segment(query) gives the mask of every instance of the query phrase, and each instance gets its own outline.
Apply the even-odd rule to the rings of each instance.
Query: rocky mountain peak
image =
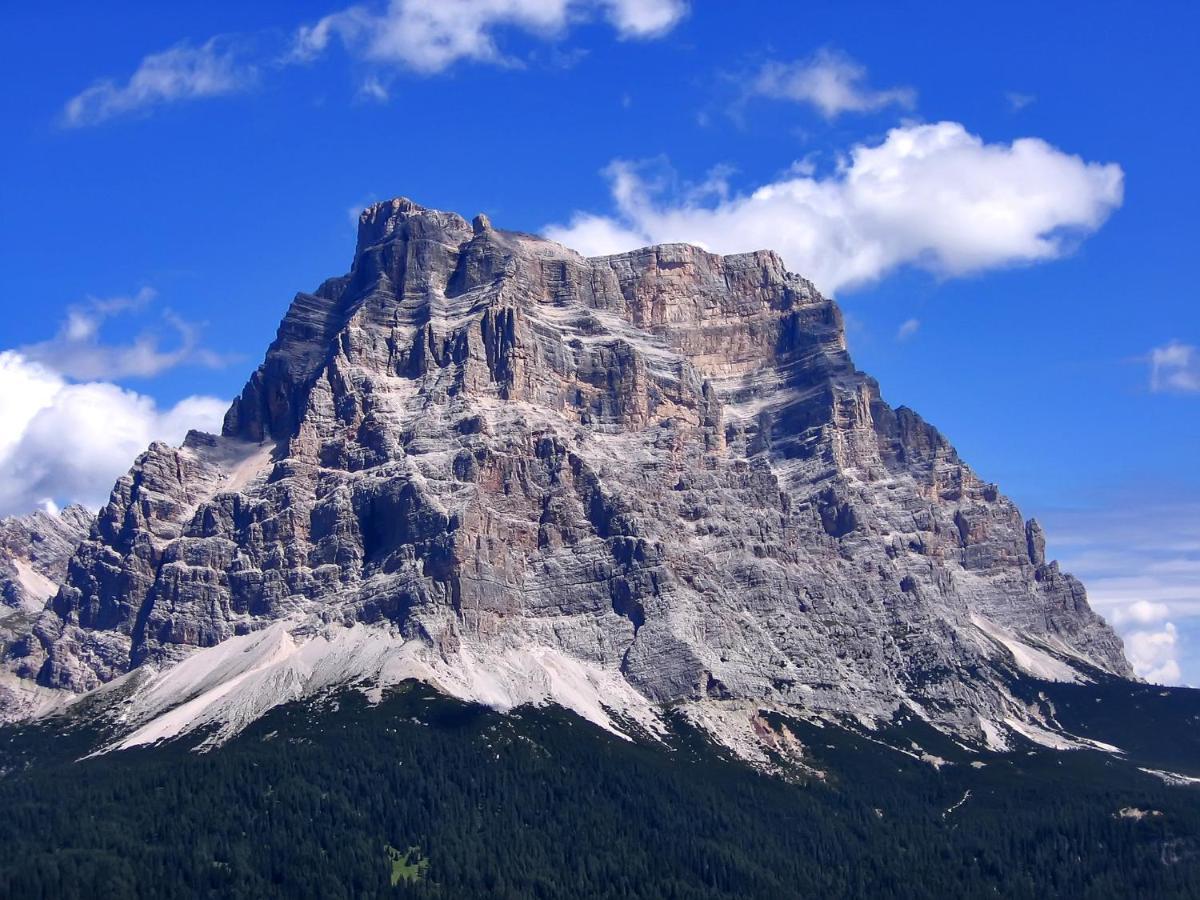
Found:
[[[1005,686],[1012,677],[1086,678],[1095,673],[1130,674],[1117,636],[1089,609],[1082,585],[1045,560],[1041,530],[963,462],[942,435],[908,408],[891,408],[848,356],[840,311],[770,251],[723,256],[676,243],[591,260],[550,241],[399,199],[365,209],[351,271],[294,298],[261,365],[228,411],[221,436],[191,434],[181,449],[154,445],[121,480],[33,633],[9,654],[16,673],[61,690],[87,690],[143,666],[202,668],[201,658],[228,674],[229,659],[257,660],[233,692],[218,692],[190,722],[235,720],[334,680],[422,678],[449,692],[500,707],[549,698],[613,728],[612,709],[652,730],[659,704],[677,704],[732,745],[760,706],[883,720],[906,708],[971,740],[1003,742],[1003,730],[1034,715]],[[236,697],[264,679],[271,684],[231,712]],[[161,697],[143,710],[148,721],[166,708]]]
[[[363,210],[359,217],[357,244],[355,254],[356,259],[370,248],[386,241],[415,239],[436,239],[459,240],[471,234],[471,225],[457,213],[440,211],[423,207],[403,196],[375,203]]]

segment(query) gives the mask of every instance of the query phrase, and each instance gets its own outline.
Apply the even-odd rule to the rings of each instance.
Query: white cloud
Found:
[[[1135,601],[1125,606],[1119,606],[1115,608],[1111,616],[1114,624],[1121,625],[1131,622],[1141,624],[1150,624],[1163,621],[1170,615],[1170,607],[1166,604],[1142,599]]]
[[[0,515],[26,512],[36,507],[59,502],[80,502],[95,508],[105,502],[116,478],[128,469],[135,457],[155,439],[178,443],[190,428],[218,431],[227,403],[212,397],[193,396],[160,411],[153,399],[105,382],[71,383],[51,370],[12,351],[0,352]]]
[[[550,39],[561,36],[576,22],[598,14],[611,24],[621,38],[647,39],[657,37],[672,29],[688,11],[685,0],[390,0],[385,7],[355,5],[325,17],[297,33],[292,58],[300,61],[318,57],[336,37],[352,52],[374,62],[401,66],[418,72],[437,73],[462,60],[495,64],[513,64],[496,43],[495,32],[508,27]]]
[[[897,330],[896,339],[899,341],[904,341],[909,339],[917,333],[920,327],[920,321],[915,318],[909,318],[902,323]]]
[[[1110,496],[1100,508],[1048,511],[1043,518],[1051,548],[1061,555],[1061,567],[1084,581],[1091,604],[1124,635],[1128,657],[1139,675],[1163,682],[1200,681],[1200,660],[1189,655],[1196,643],[1192,637],[1200,623],[1200,501],[1180,489],[1153,493],[1146,487],[1132,494]]]
[[[788,63],[772,62],[765,63],[749,82],[747,91],[752,95],[805,103],[815,106],[825,118],[832,119],[846,112],[870,112],[894,105],[908,110],[915,105],[916,92],[908,86],[875,91],[866,85],[867,69],[844,54],[830,49],[822,49],[809,58]]]
[[[392,0],[354,4],[298,29],[285,56],[272,65],[309,61],[323,54],[336,39],[362,60],[434,74],[464,60],[501,65],[519,65],[519,61],[503,54],[496,35],[506,29],[522,31],[547,40],[564,36],[573,25],[597,19],[607,22],[621,39],[654,39],[672,30],[689,12],[689,0]],[[255,85],[260,67],[246,59],[243,50],[227,37],[217,36],[196,47],[185,41],[163,51],[145,56],[128,80],[100,79],[66,102],[61,121],[67,127],[83,127],[179,101],[233,94]],[[390,92],[386,81],[372,75],[360,83],[359,98],[386,103]]]
[[[1126,637],[1127,653],[1136,673],[1152,683],[1169,684],[1179,683],[1181,676],[1181,669],[1177,659],[1178,633],[1174,624],[1168,621],[1160,631],[1136,631]]]
[[[1121,546],[1118,540],[1101,532],[1098,522],[1094,533],[1055,541],[1068,549],[1062,566],[1082,577],[1088,587],[1091,603],[1117,624],[1159,622],[1169,615],[1177,617],[1200,617],[1200,551],[1188,548],[1154,547],[1150,543]]]
[[[605,11],[606,17],[617,30],[621,37],[639,39],[657,37],[673,29],[688,13],[688,3],[684,0],[605,0],[598,5]]]
[[[1150,389],[1155,392],[1172,392],[1187,393],[1200,392],[1200,351],[1197,347],[1173,340],[1162,346],[1153,349],[1150,354],[1151,371],[1150,376]]]
[[[662,197],[663,189],[643,178],[644,165],[618,160],[607,168],[617,216],[576,213],[568,224],[547,226],[547,235],[590,256],[619,252],[652,243],[689,241],[725,254],[769,248],[779,251],[789,266],[827,291],[870,282],[902,265],[915,265],[942,276],[962,275],[997,267],[1055,259],[1070,251],[1072,239],[1098,229],[1123,200],[1123,173],[1119,165],[1086,162],[1034,137],[989,145],[954,121],[893,128],[881,143],[856,145],[834,173],[822,178],[801,167],[744,195],[710,189],[703,196]]]
[[[131,77],[123,85],[111,79],[98,81],[68,101],[63,112],[63,122],[71,128],[97,124],[117,116],[134,113],[172,102],[230,94],[248,88],[256,79],[256,68],[239,62],[233,49],[221,38],[213,38],[197,48],[183,42],[165,51],[146,56]]]
[[[101,342],[100,331],[103,322],[110,317],[142,310],[155,299],[156,293],[151,288],[143,288],[134,296],[103,299],[90,298],[87,302],[70,307],[57,335],[53,339],[22,347],[18,350],[27,360],[40,363],[61,374],[76,380],[117,379],[133,376],[148,377],[185,364],[219,367],[228,362],[226,358],[201,346],[198,326],[168,311],[161,317],[176,337],[175,346],[163,349],[158,335],[151,331],[143,331],[131,343],[110,345]]]

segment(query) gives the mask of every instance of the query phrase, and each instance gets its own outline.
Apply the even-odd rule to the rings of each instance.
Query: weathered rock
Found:
[[[42,511],[0,519],[0,609],[41,609],[63,581],[70,558],[82,540],[88,535],[94,516],[82,506],[71,505],[56,513]]]
[[[155,444],[120,481],[34,633],[10,653],[14,670],[47,686],[86,691],[148,661],[159,665],[278,621],[385,622],[448,658],[467,646],[482,660],[490,648],[545,647],[619,675],[652,702],[749,702],[886,717],[907,702],[947,728],[978,732],[978,718],[1012,714],[1000,670],[1013,662],[972,618],[1129,676],[1119,639],[1089,608],[1081,584],[1046,561],[1040,529],[965,465],[944,438],[910,409],[889,407],[848,357],[839,309],[769,251],[721,257],[689,245],[664,245],[592,260],[554,243],[398,199],[364,211],[352,271],[294,299],[262,364],[231,407],[221,437],[192,434],[180,449]]]
[[[94,516],[82,506],[71,505],[57,513],[43,511],[0,519],[0,652],[6,653],[11,644],[29,637],[31,628],[64,579],[70,558],[80,543],[88,534]],[[0,722],[38,712],[42,692],[29,690],[13,680],[7,672],[0,671]]]

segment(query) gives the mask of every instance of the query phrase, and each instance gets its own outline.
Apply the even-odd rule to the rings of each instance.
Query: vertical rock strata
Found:
[[[936,721],[964,729],[1002,701],[995,648],[971,617],[1075,655],[1115,674],[1130,675],[1118,637],[1089,609],[1081,583],[1046,561],[1040,529],[965,465],[944,438],[911,410],[886,405],[875,382],[851,364],[838,308],[768,251],[721,257],[689,245],[665,245],[591,260],[557,244],[397,199],[364,211],[352,271],[294,299],[265,358],[229,411],[221,437],[192,433],[180,449],[153,444],[120,481],[32,634],[9,650],[14,671],[50,687],[88,690],[148,661],[159,665],[276,621],[389,623],[442,656],[544,646],[620,674],[650,702],[740,700],[885,716],[910,699]]]
[[[73,504],[59,512],[38,511],[27,515],[0,518],[0,653],[8,653],[11,646],[28,637],[31,628],[64,579],[69,560],[80,543],[88,535],[93,517],[85,508]],[[40,710],[42,700],[49,699],[52,692],[39,690],[20,683],[0,667],[0,722],[33,714]]]
[[[75,549],[88,534],[93,517],[84,507],[72,504],[59,512],[38,511],[27,515],[0,519],[0,620],[17,611],[40,611],[46,600],[56,592],[65,575],[68,563]]]

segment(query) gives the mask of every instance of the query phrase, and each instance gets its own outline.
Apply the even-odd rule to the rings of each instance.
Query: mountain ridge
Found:
[[[723,742],[753,753],[759,707],[884,721],[905,708],[976,744],[1002,746],[1020,728],[1055,732],[1052,721],[1008,690],[1012,677],[1131,676],[1117,636],[1090,610],[1082,584],[1046,560],[1040,527],[965,465],[943,435],[906,407],[891,408],[849,358],[839,309],[768,250],[722,257],[683,243],[588,259],[556,243],[397,199],[364,210],[352,271],[295,297],[264,360],[228,411],[221,436],[190,434],[181,449],[154,444],[122,478],[31,634],[8,649],[8,664],[18,676],[74,695],[151,668],[149,692],[183,662],[273,628],[293,644],[229,678],[262,680],[261,693],[230,706],[239,690],[207,676],[171,697],[181,706],[218,694],[182,727],[233,722],[340,680],[382,685],[413,676],[499,708],[550,699],[616,728],[604,701],[652,731],[658,705],[681,705]],[[169,736],[152,721],[171,711],[151,702],[133,707],[130,731]],[[359,640],[369,628],[362,665],[330,650]]]

